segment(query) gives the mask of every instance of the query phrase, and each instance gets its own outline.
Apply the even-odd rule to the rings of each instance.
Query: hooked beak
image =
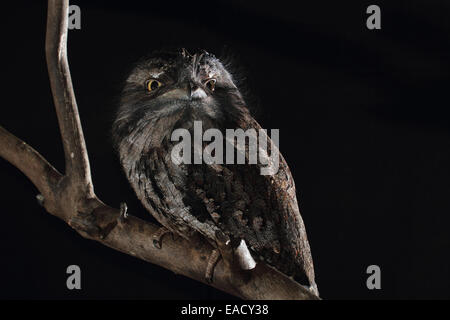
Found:
[[[202,88],[195,84],[191,83],[190,84],[190,98],[193,100],[199,100],[207,97],[207,95],[206,93]]]
[[[171,90],[163,94],[164,96],[177,99],[202,100],[201,99],[207,98],[207,94],[203,88],[196,84],[190,81],[177,88]]]

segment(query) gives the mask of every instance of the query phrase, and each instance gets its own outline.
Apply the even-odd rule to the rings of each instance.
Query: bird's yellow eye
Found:
[[[157,89],[162,86],[162,83],[159,81],[155,79],[151,79],[146,82],[146,87],[149,92],[151,92]]]
[[[206,86],[210,91],[214,91],[216,82],[216,79],[208,79],[205,83]]]

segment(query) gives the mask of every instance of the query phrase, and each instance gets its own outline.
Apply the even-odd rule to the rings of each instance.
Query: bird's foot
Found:
[[[155,248],[160,249],[162,248],[162,240],[165,234],[172,233],[170,230],[164,227],[160,227],[153,235],[152,237],[153,241],[153,244]]]
[[[121,202],[123,203],[120,203],[120,213],[119,217],[122,219],[127,219],[128,217],[128,212],[127,214],[128,208],[125,202]]]
[[[36,197],[37,200],[39,205],[42,206],[44,206],[44,203],[45,199],[43,195],[42,194],[38,194]]]
[[[213,249],[209,257],[206,269],[205,275],[205,279],[207,283],[212,283],[213,281],[214,269],[221,257],[219,250],[215,249]]]

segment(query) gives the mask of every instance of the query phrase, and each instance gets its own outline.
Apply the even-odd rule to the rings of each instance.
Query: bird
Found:
[[[271,175],[263,175],[260,171],[262,164],[210,163],[181,164],[173,161],[172,153],[175,146],[172,136],[174,130],[182,128],[192,133],[195,122],[201,122],[204,130],[215,128],[222,132],[235,128],[262,130],[261,125],[254,119],[233,75],[227,68],[227,64],[213,54],[201,49],[191,54],[185,48],[156,51],[138,61],[125,79],[112,127],[112,139],[123,170],[131,186],[146,210],[163,226],[153,237],[153,245],[160,248],[163,234],[170,233],[188,239],[200,236],[207,240],[213,248],[205,275],[212,282],[214,266],[220,258],[225,258],[220,249],[224,239],[231,244],[233,255],[242,270],[252,270],[257,263],[264,261],[267,265],[296,280],[318,296],[313,261],[304,223],[299,210],[294,179],[284,158],[280,153],[278,171]],[[266,136],[273,152],[276,148]]]

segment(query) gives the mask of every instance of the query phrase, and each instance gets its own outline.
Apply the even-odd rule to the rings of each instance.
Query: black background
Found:
[[[311,244],[319,289],[324,299],[391,299],[450,298],[450,191],[449,60],[450,4],[445,1],[302,1],[296,5],[280,1],[250,3],[239,1],[185,1],[181,3],[131,0],[120,3],[101,1],[74,1],[82,10],[82,29],[69,32],[68,51],[71,71],[89,154],[96,193],[105,202],[116,207],[125,200],[131,213],[151,220],[136,199],[121,172],[110,144],[109,129],[121,83],[133,62],[154,49],[170,46],[200,47],[216,54],[232,55],[246,77],[253,104],[259,108],[259,119],[263,128],[280,128],[280,147],[294,175],[301,209]],[[0,160],[0,298],[129,298],[180,299],[233,298],[222,292],[84,239],[58,219],[49,215],[35,202],[36,189],[20,172],[4,160]],[[24,1],[2,11],[2,51],[3,55],[0,124],[35,148],[57,168],[63,171],[63,153],[47,75],[44,52],[46,1]],[[82,291],[66,290],[66,266],[78,264],[82,271]],[[366,7],[378,3],[382,12],[382,31],[366,29]],[[366,267],[373,264],[380,265],[382,274],[382,289],[370,291],[366,286]]]

